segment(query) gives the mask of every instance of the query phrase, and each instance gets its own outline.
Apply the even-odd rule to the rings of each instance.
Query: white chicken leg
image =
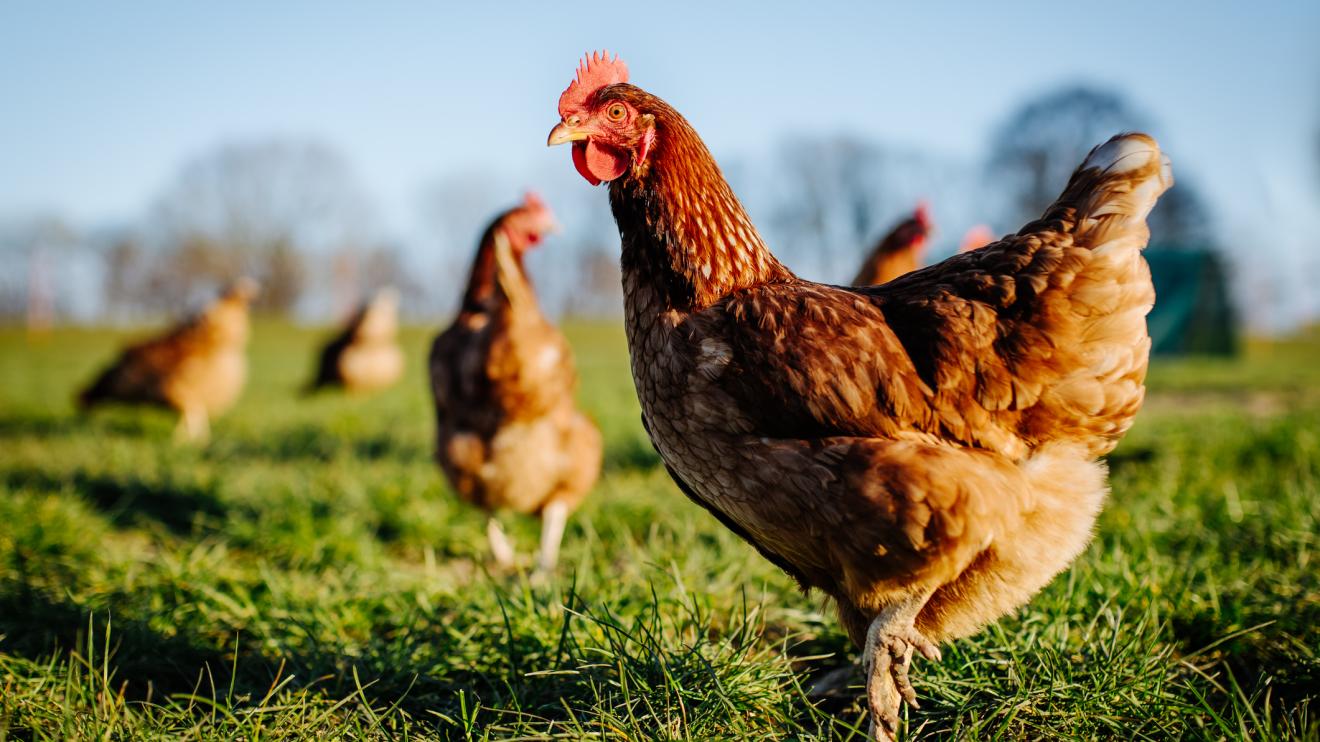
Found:
[[[561,501],[554,501],[545,506],[542,512],[542,530],[538,563],[538,570],[547,573],[553,572],[557,565],[560,546],[565,528],[569,511],[567,504]]]

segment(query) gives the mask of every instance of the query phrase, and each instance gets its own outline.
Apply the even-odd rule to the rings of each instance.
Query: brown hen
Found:
[[[403,371],[403,354],[397,343],[398,319],[398,291],[390,286],[377,292],[371,301],[365,303],[349,318],[341,332],[326,344],[320,354],[316,376],[308,386],[308,392],[337,387],[353,393],[368,393],[391,387],[401,378]]]
[[[569,345],[561,333],[542,315],[523,265],[524,255],[555,225],[550,210],[532,194],[524,203],[496,218],[481,238],[459,314],[451,326],[434,341],[430,357],[430,370],[437,416],[437,460],[460,498],[492,512],[487,529],[493,556],[502,567],[512,566],[514,551],[493,513],[503,508],[543,518],[538,568],[545,572],[554,568],[567,517],[583,500],[599,476],[603,443],[598,429],[575,407],[574,394],[577,378]]]
[[[247,371],[246,348],[249,330],[249,304],[256,294],[257,284],[249,279],[240,279],[226,289],[216,301],[199,313],[159,336],[131,346],[88,387],[79,396],[80,407],[88,409],[105,402],[158,405],[172,409],[180,414],[176,437],[197,441],[209,437],[209,419],[225,411],[236,401],[246,381]]]
[[[1113,448],[1139,409],[1150,343],[1144,322],[1154,294],[1142,251],[1148,238],[1145,217],[1172,180],[1167,160],[1150,136],[1121,135],[1092,151],[1053,206],[1015,235],[879,286],[846,289],[800,280],[771,254],[692,126],[664,101],[628,83],[624,64],[596,54],[562,96],[549,144],[572,142],[575,167],[592,184],[606,181],[621,239],[625,316],[633,374],[648,433],[679,487],[806,588],[819,588],[834,598],[842,625],[863,653],[873,734],[896,734],[901,700],[916,706],[907,671],[913,651],[936,660],[938,643],[967,635],[1024,603],[1085,548],[1106,492],[1105,467],[1096,459]]]
[[[901,221],[880,240],[864,261],[857,274],[851,282],[852,286],[868,286],[882,284],[919,268],[921,260],[932,226],[927,206],[923,203],[918,205],[911,216]]]

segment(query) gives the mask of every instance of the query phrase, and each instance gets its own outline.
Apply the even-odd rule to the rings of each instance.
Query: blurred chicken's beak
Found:
[[[585,132],[574,128],[565,123],[561,122],[554,127],[550,133],[547,142],[547,146],[553,146],[575,141],[585,140],[589,135]]]

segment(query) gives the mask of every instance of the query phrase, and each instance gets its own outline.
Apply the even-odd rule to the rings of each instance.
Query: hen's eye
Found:
[[[620,121],[624,119],[626,112],[625,106],[616,103],[611,105],[607,110],[607,116],[614,121]]]

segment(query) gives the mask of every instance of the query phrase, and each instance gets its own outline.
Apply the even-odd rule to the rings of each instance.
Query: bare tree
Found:
[[[415,272],[398,246],[391,244],[381,244],[363,251],[359,263],[359,289],[361,298],[368,298],[383,288],[392,287],[399,292],[401,300],[401,309],[411,314],[410,308],[420,307],[423,303],[424,296],[422,283],[416,278]]]
[[[1059,194],[1072,172],[1093,146],[1122,131],[1150,130],[1153,122],[1144,114],[1137,111],[1117,92],[1087,85],[1069,85],[1028,100],[999,127],[991,141],[987,176],[1007,198],[1005,221],[1016,226],[1039,216]],[[1167,245],[1207,245],[1214,235],[1207,208],[1184,168],[1179,170],[1177,186],[1163,196],[1150,218],[1152,242]]]
[[[69,224],[56,215],[39,214],[10,220],[0,225],[0,258],[9,268],[0,272],[0,318],[12,321],[22,318],[30,331],[44,331],[52,325],[60,308],[59,287],[63,278],[58,273],[61,255],[77,244],[77,235]]]
[[[133,233],[123,233],[110,238],[102,252],[102,295],[105,308],[110,314],[123,317],[141,305],[141,298],[144,293],[144,277],[147,272],[145,251],[139,235]]]
[[[1015,223],[1036,217],[1051,203],[1083,156],[1096,144],[1121,131],[1146,128],[1143,117],[1138,114],[1115,92],[1084,85],[1077,85],[1054,90],[1027,101],[1002,124],[992,138],[989,165],[993,178],[1009,181],[1015,212],[1010,220]]]
[[[623,305],[622,282],[617,248],[612,250],[604,246],[579,250],[576,268],[577,289],[566,297],[564,311],[570,316],[599,318],[617,315]]]
[[[619,234],[606,198],[574,181],[569,186],[556,188],[552,191],[556,196],[552,205],[562,226],[562,232],[551,237],[543,248],[530,256],[529,269],[538,280],[537,286],[544,308],[552,313],[591,318],[614,317],[622,313],[622,280],[619,265]],[[562,175],[577,178],[576,173],[565,170]]]
[[[768,226],[780,239],[783,252],[797,260],[814,259],[810,272],[821,277],[837,278],[845,273],[867,238],[876,228],[873,222],[877,209],[886,199],[883,182],[878,176],[881,156],[878,148],[858,139],[847,136],[816,138],[798,136],[787,140],[780,146],[776,160],[778,176],[773,181],[777,186],[771,198],[775,204]],[[740,180],[748,180],[748,175],[734,176]]]
[[[1215,248],[1219,246],[1219,241],[1214,231],[1215,225],[1206,205],[1191,175],[1179,172],[1176,186],[1164,194],[1148,218],[1151,235],[1151,245],[1168,249],[1185,248]]]
[[[436,256],[437,265],[428,268],[439,276],[445,280],[428,282],[424,304],[430,312],[442,314],[453,311],[461,293],[479,240],[490,221],[502,210],[514,205],[519,194],[515,187],[487,171],[466,170],[453,172],[438,178],[423,188],[418,203],[420,219],[433,246],[428,252]]]
[[[238,271],[251,274],[264,284],[260,308],[288,312],[298,301],[308,280],[307,254],[356,249],[370,240],[370,209],[351,169],[335,151],[320,143],[285,138],[223,145],[186,163],[152,209],[152,227],[166,254],[150,282],[156,301],[176,302],[192,293],[190,284],[199,281],[212,283],[233,278]]]
[[[926,199],[933,201],[939,222],[957,226],[958,222],[984,220],[984,215],[964,217],[957,212],[977,203],[973,174],[969,167],[915,150],[899,148],[851,136],[798,137],[785,140],[772,160],[772,173],[757,175],[735,165],[732,177],[742,181],[739,191],[747,193],[748,207],[755,219],[763,211],[766,234],[782,257],[807,275],[822,280],[844,281],[854,273],[863,257],[896,220],[910,212],[919,200]]]

